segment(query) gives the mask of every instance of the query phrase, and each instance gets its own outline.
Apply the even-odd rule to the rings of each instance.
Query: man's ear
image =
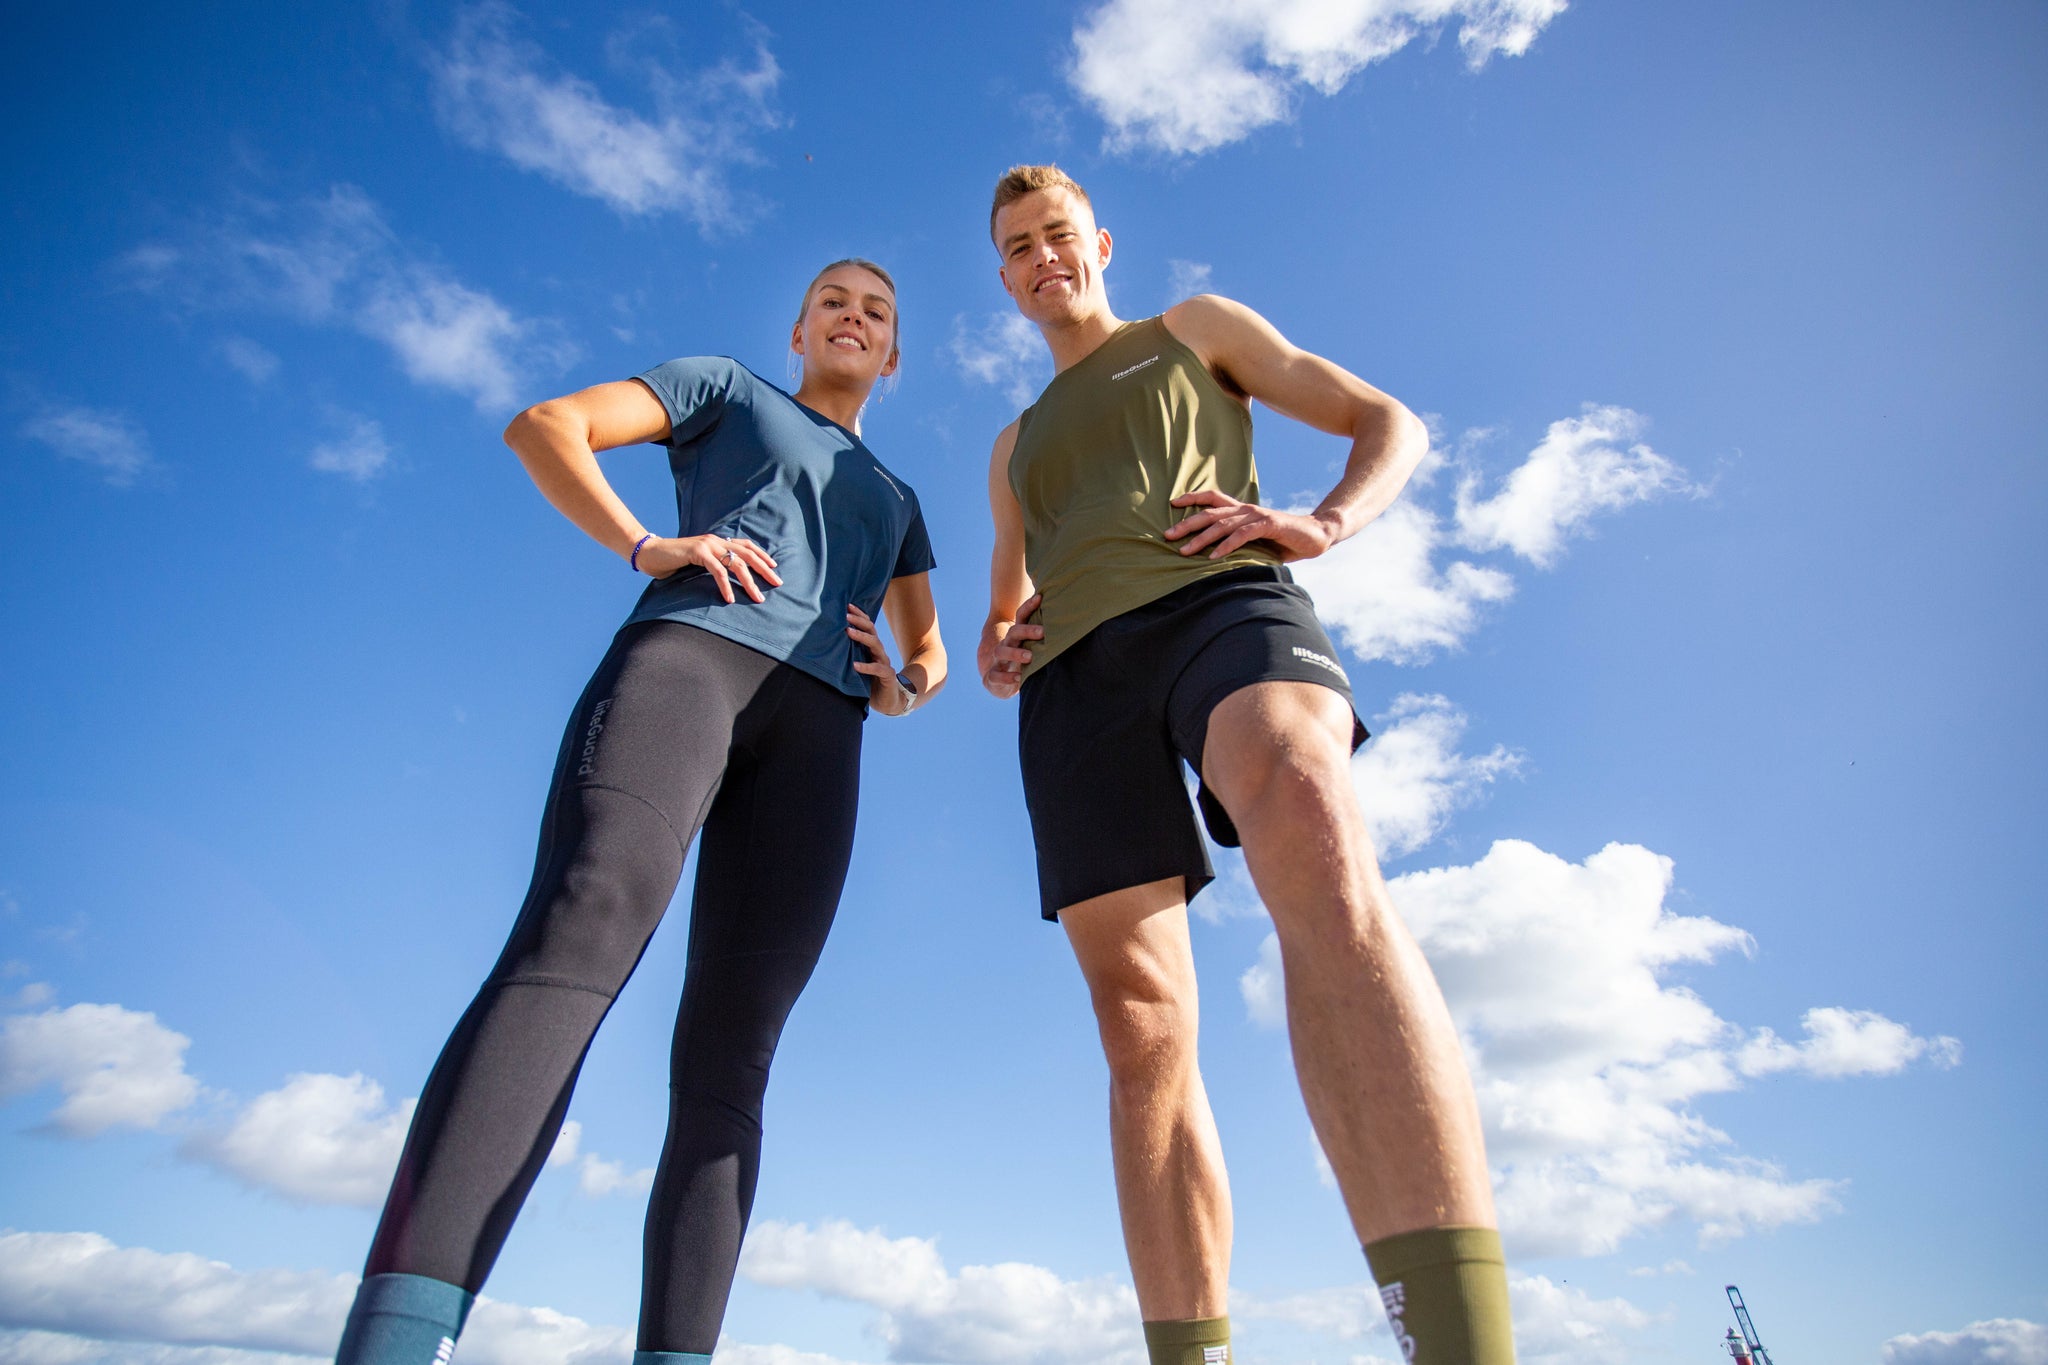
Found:
[[[1113,245],[1111,236],[1107,229],[1098,228],[1098,268],[1106,267],[1111,260]]]

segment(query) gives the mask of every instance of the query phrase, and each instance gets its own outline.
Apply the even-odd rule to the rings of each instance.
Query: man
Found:
[[[1328,361],[1297,349],[1251,309],[1213,295],[1188,299],[1152,320],[1123,324],[1111,311],[1102,280],[1112,249],[1084,191],[1055,166],[1018,166],[998,181],[990,220],[1003,288],[1048,342],[1058,371],[1037,402],[997,437],[988,480],[995,530],[990,609],[977,660],[985,686],[1000,698],[1021,693],[1020,752],[1045,916],[1063,925],[1089,988],[1111,1076],[1111,1142],[1121,1215],[1152,1365],[1216,1365],[1229,1359],[1226,1303],[1232,1216],[1224,1164],[1196,1061],[1197,1002],[1185,904],[1213,875],[1179,772],[1184,758],[1200,776],[1200,811],[1219,844],[1240,845],[1280,939],[1293,1056],[1308,1109],[1406,1357],[1419,1365],[1505,1365],[1513,1359],[1506,1290],[1475,1097],[1441,992],[1389,899],[1356,803],[1348,757],[1365,736],[1333,648],[1283,563],[1315,556],[1360,530],[1392,502],[1428,448],[1425,429],[1401,404]],[[1250,440],[1250,399],[1352,443],[1343,478],[1311,514],[1260,506]]]

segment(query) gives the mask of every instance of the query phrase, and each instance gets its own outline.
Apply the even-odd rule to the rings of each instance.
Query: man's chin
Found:
[[[1018,311],[1027,320],[1041,327],[1067,325],[1079,319],[1085,312],[1078,297],[1067,292],[1051,297],[1033,296],[1018,304]]]

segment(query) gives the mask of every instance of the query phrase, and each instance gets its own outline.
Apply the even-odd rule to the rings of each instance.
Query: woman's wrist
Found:
[[[897,687],[906,697],[905,705],[898,715],[906,715],[918,705],[922,694],[918,683],[904,671],[898,670],[894,675]]]
[[[640,572],[638,558],[643,549],[656,538],[655,533],[645,533],[638,537],[627,556],[630,568],[635,572]]]

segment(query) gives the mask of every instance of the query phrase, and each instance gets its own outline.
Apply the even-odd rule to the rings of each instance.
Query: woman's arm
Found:
[[[662,579],[693,563],[707,569],[727,602],[734,601],[731,580],[736,577],[755,602],[764,599],[755,577],[779,587],[774,559],[750,541],[709,536],[669,538],[650,535],[604,478],[595,453],[631,444],[665,441],[672,428],[665,408],[645,384],[631,380],[603,384],[532,406],[513,419],[503,436],[543,495],[559,511],[592,538],[653,577]]]
[[[883,610],[904,661],[901,671],[915,689],[915,697],[905,691],[872,619],[855,604],[847,607],[848,636],[870,654],[869,662],[856,662],[853,667],[869,679],[871,703],[882,714],[896,716],[925,704],[943,688],[947,675],[947,655],[940,633],[927,572],[902,576],[892,580],[885,594]]]

